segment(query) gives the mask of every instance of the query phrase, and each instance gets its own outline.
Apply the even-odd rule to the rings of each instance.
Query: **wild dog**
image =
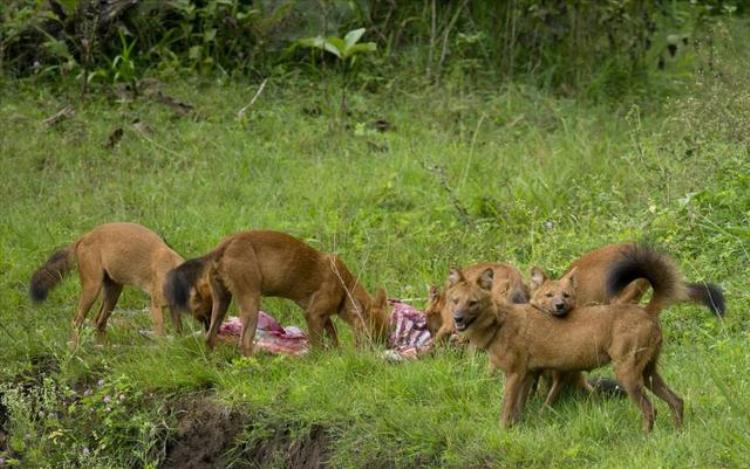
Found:
[[[304,310],[311,342],[314,346],[321,346],[324,331],[336,346],[338,341],[331,315],[337,314],[353,328],[358,344],[368,334],[377,339],[386,338],[388,320],[385,290],[379,289],[374,300],[337,256],[318,251],[301,241],[287,234],[273,231],[245,231],[227,237],[213,250],[202,257],[186,261],[169,273],[165,287],[165,294],[171,306],[177,309],[184,309],[211,300],[212,307],[206,341],[209,348],[213,348],[218,330],[233,296],[238,303],[242,325],[240,345],[244,354],[252,354],[261,296],[289,298]]]
[[[81,294],[76,314],[72,323],[72,341],[77,344],[80,329],[88,312],[102,290],[103,299],[95,321],[98,336],[102,340],[106,332],[107,322],[118,300],[124,285],[131,285],[139,288],[151,297],[150,308],[155,333],[160,336],[164,335],[162,308],[168,304],[163,295],[163,287],[168,272],[183,262],[183,258],[168,246],[157,234],[143,226],[132,223],[109,223],[96,227],[71,244],[54,252],[45,264],[32,274],[30,285],[30,295],[33,301],[40,302],[46,299],[50,290],[58,284],[68,272],[77,267],[81,285]],[[181,332],[181,320],[176,310],[171,310],[171,319],[176,330]]]
[[[516,305],[495,300],[492,295],[493,271],[487,268],[475,281],[470,281],[461,270],[452,270],[448,278],[449,287],[447,295],[457,329],[474,345],[489,352],[491,363],[505,373],[505,384],[501,418],[501,424],[508,427],[519,420],[534,376],[544,370],[568,372],[590,370],[612,362],[618,379],[633,402],[642,412],[643,432],[650,432],[654,422],[654,408],[644,392],[644,385],[668,404],[677,427],[681,427],[683,416],[683,401],[667,385],[657,371],[657,363],[662,343],[662,337],[658,314],[665,305],[678,298],[683,287],[678,271],[670,259],[646,248],[631,246],[606,273],[606,290],[612,297],[637,278],[646,278],[655,290],[651,302],[644,307],[632,304],[619,304],[575,307],[563,320],[541,313],[532,305]]]
[[[576,303],[582,305],[629,303],[638,303],[649,287],[649,282],[643,278],[637,278],[616,294],[608,293],[605,279],[610,267],[619,261],[622,256],[634,247],[633,243],[609,244],[585,254],[573,262],[558,282],[549,279],[544,270],[537,267],[532,268],[530,285],[532,294],[532,303],[551,314],[560,316],[566,314]],[[721,288],[712,283],[690,283],[683,280],[672,302],[692,302],[703,305],[719,317],[725,313],[725,302]],[[573,294],[576,301],[561,301],[559,294]],[[575,285],[572,289],[566,280],[574,280]]]
[[[466,267],[463,271],[468,279],[473,280],[489,267],[493,270],[494,278],[492,293],[494,298],[501,299],[514,303],[527,303],[529,296],[529,289],[523,281],[523,277],[519,270],[510,264],[485,262]],[[450,338],[455,330],[451,309],[446,303],[445,291],[447,288],[447,284],[442,291],[436,286],[430,286],[427,305],[425,309],[428,329],[434,338],[435,343],[439,343]]]
[[[638,303],[650,285],[646,278],[637,278],[614,294],[608,292],[606,284],[607,271],[635,246],[632,242],[604,246],[588,253],[573,262],[560,279],[556,280],[550,279],[541,267],[533,267],[531,271],[531,298],[530,303],[542,312],[556,316],[564,316],[577,305]],[[725,303],[721,288],[711,283],[689,283],[682,280],[673,300],[678,302],[691,301],[707,306],[716,316],[721,316],[725,311]],[[568,388],[568,384],[575,384],[577,388],[587,391],[594,389],[584,378],[582,373],[551,373],[551,387],[546,403],[551,404],[563,389]],[[599,386],[618,387],[617,383],[606,380],[599,380]]]
[[[558,280],[552,280],[547,278],[543,270],[538,267],[533,267],[531,273],[531,281],[530,285],[532,292],[532,296],[529,302],[538,309],[546,313],[556,316],[564,316],[577,305],[577,267],[572,268]]]

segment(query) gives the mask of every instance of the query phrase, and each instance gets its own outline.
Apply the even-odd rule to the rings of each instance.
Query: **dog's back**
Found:
[[[156,233],[141,225],[130,223],[108,223],[100,226],[81,237],[76,246],[77,257],[98,257],[101,263],[101,267],[112,280],[119,284],[136,286],[149,293],[161,293],[161,289],[156,283],[162,280],[167,271],[177,266],[183,261],[182,257],[169,247]]]
[[[653,348],[661,342],[661,333],[658,319],[637,305],[624,304],[581,307],[575,308],[562,320],[547,314],[543,314],[532,307],[524,305],[513,306],[514,313],[508,316],[508,321],[521,321],[526,323],[527,331],[521,342],[506,347],[513,349],[525,349],[529,357],[529,369],[551,369],[559,371],[586,371],[600,367],[614,359],[622,358],[616,355],[625,348],[625,341],[630,345],[639,344],[639,350],[649,354],[658,353],[658,347]]]

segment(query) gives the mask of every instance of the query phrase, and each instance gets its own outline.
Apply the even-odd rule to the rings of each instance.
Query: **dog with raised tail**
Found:
[[[647,278],[654,291],[651,302],[644,307],[633,304],[619,304],[574,307],[564,319],[541,313],[531,304],[519,305],[495,300],[492,295],[494,271],[487,268],[475,281],[470,281],[461,270],[455,269],[449,274],[447,296],[456,327],[474,345],[487,351],[492,365],[503,371],[505,378],[501,423],[506,427],[518,422],[534,378],[542,371],[577,372],[594,369],[611,362],[614,366],[616,376],[635,405],[642,411],[642,431],[649,433],[654,426],[655,409],[646,395],[646,388],[668,404],[678,428],[683,422],[683,400],[669,388],[656,368],[662,345],[662,334],[658,315],[663,307],[679,297],[682,284],[679,273],[669,258],[645,247],[632,245],[606,272],[606,288],[609,295],[616,295],[636,278]]]

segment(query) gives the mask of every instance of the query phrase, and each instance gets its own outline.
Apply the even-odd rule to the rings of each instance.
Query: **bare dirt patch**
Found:
[[[177,407],[181,408],[176,431],[167,447],[163,468],[178,468],[195,469],[222,468],[230,465],[235,468],[283,467],[306,468],[316,468],[327,467],[330,444],[330,436],[322,426],[314,426],[306,431],[295,431],[285,425],[275,428],[267,428],[262,431],[263,437],[253,437],[253,420],[251,416],[239,410],[221,404],[204,395],[184,402]]]
[[[235,438],[243,429],[247,421],[247,416],[238,411],[215,402],[206,396],[186,402],[183,414],[179,419],[176,434],[167,448],[167,456],[162,468],[199,469],[224,467],[224,455],[231,446]]]

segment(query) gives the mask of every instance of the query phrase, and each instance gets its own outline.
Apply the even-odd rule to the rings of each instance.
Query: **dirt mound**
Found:
[[[195,469],[200,469],[226,467],[223,463],[223,456],[231,446],[237,434],[241,432],[248,418],[238,411],[219,404],[206,397],[186,401],[184,413],[179,421],[175,438],[167,448],[167,456],[162,467],[166,468]]]

